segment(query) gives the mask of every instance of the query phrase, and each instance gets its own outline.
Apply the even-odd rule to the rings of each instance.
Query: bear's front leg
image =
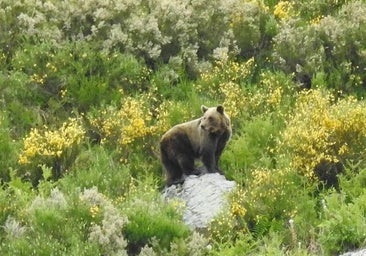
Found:
[[[199,175],[197,176],[203,175],[208,173],[207,168],[206,170],[206,166],[200,166],[195,168],[196,172],[195,175]]]
[[[202,162],[204,165],[208,173],[212,173],[216,172],[215,155],[213,150],[208,150],[205,152],[203,152],[202,157]]]
[[[206,169],[206,173],[212,173],[216,172],[216,158],[215,156],[217,148],[218,141],[218,137],[214,134],[207,134],[204,138],[202,145],[201,152],[201,160],[204,165]]]
[[[218,173],[223,174],[223,172],[219,167],[218,163],[224,149],[231,136],[231,132],[229,131],[225,131],[220,137],[217,144],[217,148],[215,154],[215,161],[216,167],[215,167]]]
[[[195,167],[192,173],[192,175],[200,175],[206,173],[207,173],[207,170],[206,172],[204,167]]]

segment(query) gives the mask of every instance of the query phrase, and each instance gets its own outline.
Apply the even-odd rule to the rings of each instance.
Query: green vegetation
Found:
[[[366,5],[364,1],[307,0],[303,1],[253,0],[214,1],[116,0],[59,1],[55,0],[2,0],[0,5],[0,250],[2,255],[334,255],[366,245],[366,163],[365,159],[366,127]],[[160,136],[173,125],[200,116],[200,104],[211,105],[223,104],[233,122],[233,137],[223,154],[220,164],[227,178],[237,181],[237,188],[229,197],[229,205],[204,232],[189,230],[182,221],[182,205],[177,202],[163,202],[160,193],[164,183],[158,148]]]

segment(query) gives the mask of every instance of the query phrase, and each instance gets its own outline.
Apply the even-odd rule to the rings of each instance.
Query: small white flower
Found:
[[[293,221],[292,217],[289,221],[289,223],[290,227],[293,227],[294,223],[294,219]]]

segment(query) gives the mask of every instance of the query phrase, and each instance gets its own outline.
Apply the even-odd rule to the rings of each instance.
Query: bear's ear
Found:
[[[217,106],[217,110],[220,114],[224,114],[224,107],[222,105],[218,105],[220,106]]]
[[[209,108],[203,105],[201,105],[201,110],[204,114],[208,109]]]

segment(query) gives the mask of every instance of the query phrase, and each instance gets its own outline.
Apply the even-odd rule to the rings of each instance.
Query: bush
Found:
[[[37,94],[33,88],[28,86],[29,82],[29,77],[21,71],[13,71],[5,72],[0,72],[0,87],[3,97],[2,101],[3,103],[3,113],[9,117],[7,118],[9,125],[14,126],[10,133],[15,137],[23,136],[32,127],[43,124],[42,113],[38,104],[40,104]]]
[[[122,148],[133,143],[135,140],[142,139],[150,135],[154,132],[154,128],[151,124],[152,115],[149,111],[146,98],[137,98],[127,97],[123,99],[119,108],[111,106],[95,114],[96,117],[89,118],[90,122],[95,128],[101,136],[101,144],[110,144],[115,147]]]
[[[338,167],[337,163],[344,165],[346,161],[356,161],[361,158],[364,151],[364,145],[366,138],[365,121],[366,115],[364,102],[359,101],[352,97],[347,97],[337,101],[328,93],[323,93],[319,90],[312,90],[300,94],[292,115],[289,119],[287,127],[283,132],[283,137],[281,143],[281,151],[289,154],[292,161],[292,166],[302,174],[307,177],[312,179],[316,177],[316,174],[325,181],[331,181],[342,169],[342,167]]]
[[[331,16],[321,17],[307,24],[301,23],[301,20],[296,21],[292,20],[284,24],[280,32],[274,39],[274,51],[273,56],[277,66],[288,72],[296,72],[299,76],[306,75],[311,78],[320,72],[326,74],[326,87],[350,93],[355,93],[363,95],[363,88],[365,79],[363,71],[361,67],[365,66],[364,59],[364,51],[365,39],[362,33],[358,32],[365,29],[366,24],[365,19],[366,5],[358,1],[345,4],[338,12]]]
[[[350,201],[347,200],[347,195],[345,194],[332,193],[325,197],[322,219],[319,225],[319,240],[324,249],[327,254],[333,254],[355,249],[365,245],[366,233],[365,235],[366,219],[364,215],[366,208],[365,199],[366,201],[366,194],[364,193]]]
[[[165,114],[163,109],[159,110],[158,107],[154,116],[149,103],[150,99],[148,93],[139,97],[131,97],[125,96],[119,105],[108,105],[106,108],[96,109],[88,114],[88,121],[93,131],[100,139],[101,144],[114,151],[118,154],[119,160],[121,163],[128,164],[128,159],[132,159],[140,154],[136,153],[151,152],[156,150],[156,144],[155,135],[161,133],[166,126]]]
[[[9,172],[10,168],[14,168],[15,167],[16,149],[16,144],[13,140],[11,136],[11,129],[10,129],[8,117],[7,118],[6,112],[0,112],[0,153],[1,151],[0,158],[0,184],[2,184],[10,180],[10,174]]]
[[[80,212],[86,211],[88,214],[88,208],[84,207],[79,204],[73,205],[65,195],[57,189],[53,189],[48,196],[38,196],[31,200],[27,206],[22,209],[23,216],[8,216],[5,228],[6,235],[0,246],[4,255],[24,255],[30,252],[41,255],[48,254],[56,255],[73,254],[80,253],[80,255],[93,255],[98,249],[94,244],[85,240],[85,236],[88,232],[88,227],[92,218],[84,219],[85,214]]]
[[[261,51],[265,51],[269,44],[273,36],[277,33],[276,24],[273,19],[273,16],[269,13],[269,9],[262,1],[254,2],[246,1],[241,3],[237,2],[228,8],[232,8],[232,13],[230,13],[231,19],[230,27],[232,27],[234,38],[237,42],[237,46],[240,50],[241,56],[248,57],[259,55],[259,56],[264,55]]]
[[[366,237],[365,230],[366,222],[365,213],[366,209],[365,198],[366,171],[362,161],[348,161],[345,166],[345,172],[339,175],[339,186],[343,189],[339,192],[332,190],[321,194],[321,206],[319,210],[320,219],[318,225],[319,230],[318,235],[319,242],[326,254],[337,254],[358,248],[363,248],[365,245]]]
[[[119,255],[127,255],[126,249],[127,245],[127,242],[122,233],[123,228],[128,224],[128,219],[124,216],[120,214],[118,210],[103,194],[99,193],[96,187],[84,190],[80,196],[81,201],[82,201],[89,206],[91,215],[96,221],[96,223],[91,223],[88,239],[90,242],[98,245],[102,254]]]
[[[124,233],[129,243],[129,249],[130,253],[136,253],[143,247],[146,245],[153,245],[157,250],[167,251],[174,250],[171,247],[173,243],[186,239],[189,236],[190,232],[187,226],[182,223],[182,216],[178,209],[181,208],[181,204],[176,202],[168,203],[162,200],[162,198],[152,186],[151,181],[147,180],[143,183],[131,186],[125,202],[123,202],[121,206],[127,215],[129,222],[124,229]],[[154,241],[157,243],[154,246]]]
[[[139,208],[135,209],[135,213],[128,218],[132,221],[126,226],[125,230],[126,236],[129,241],[131,250],[135,250],[138,248],[150,243],[154,238],[158,240],[159,245],[163,248],[169,249],[172,242],[178,239],[187,237],[189,233],[187,227],[180,223],[171,219],[172,212],[169,212],[169,210],[160,209],[164,212],[156,213],[151,213],[146,212],[146,204],[143,208]],[[147,203],[150,204],[151,202]]]
[[[319,17],[322,17],[336,14],[343,5],[347,3],[347,1],[343,0],[326,0],[316,1],[310,0],[306,0],[304,1],[298,2],[294,2],[293,4],[295,9],[299,16],[300,16],[306,20],[315,20]]]
[[[201,75],[201,79],[194,85],[197,91],[209,98],[212,98],[220,102],[224,105],[226,111],[231,118],[235,118],[237,115],[242,114],[246,103],[245,97],[247,97],[242,89],[242,85],[248,83],[251,79],[255,65],[254,57],[243,63],[236,62],[229,59],[220,60],[216,62],[214,67],[210,70],[205,71]]]
[[[117,198],[126,194],[129,190],[131,179],[131,175],[133,174],[127,166],[121,164],[114,159],[114,154],[103,147],[96,145],[82,151],[77,157],[74,164],[69,171],[68,174],[58,181],[58,186],[64,191],[68,191],[69,188],[81,187],[82,188],[91,189],[94,187],[98,187],[98,192],[103,194],[109,198]]]
[[[235,242],[244,235],[250,237],[250,235],[245,218],[247,211],[245,205],[246,191],[240,186],[235,189],[228,197],[229,202],[226,208],[217,216],[211,222],[208,228],[208,235],[211,243],[215,246],[219,246],[226,243],[230,244]]]
[[[142,1],[136,1],[132,3],[120,3],[111,1],[106,4],[91,0],[84,3],[78,2],[66,1],[63,5],[56,1],[50,1],[44,4],[37,4],[29,1],[21,7],[11,2],[5,2],[3,7],[11,9],[11,18],[4,12],[1,17],[6,20],[3,31],[13,31],[13,37],[18,38],[24,35],[33,40],[40,39],[58,44],[62,41],[83,41],[94,42],[98,45],[98,49],[109,52],[119,51],[141,56],[153,67],[159,63],[167,63],[172,58],[180,58],[186,70],[194,76],[202,63],[211,58],[215,50],[223,48],[228,50],[233,55],[241,54],[242,56],[249,57],[267,48],[272,37],[276,32],[276,25],[266,6],[262,1],[256,2],[246,2],[238,1],[226,2],[201,0],[193,3],[186,1],[165,2],[157,1],[146,2]]]
[[[93,106],[99,106],[103,103],[109,103],[119,100],[122,96],[118,93],[121,89],[129,93],[141,90],[146,90],[148,78],[150,73],[148,68],[131,55],[118,53],[119,52],[105,53],[101,52],[95,45],[81,41],[66,43],[61,46],[51,42],[38,42],[35,47],[31,42],[25,44],[23,49],[16,51],[12,64],[16,71],[22,72],[27,75],[29,80],[27,84],[33,93],[23,100],[27,102],[35,101],[40,105],[42,109],[47,109],[47,113],[51,115],[56,112],[63,111],[69,111],[71,106],[76,107],[79,111],[84,112]]]
[[[267,118],[262,116],[258,116],[245,122],[247,123],[242,128],[235,131],[235,134],[229,143],[222,156],[221,161],[227,175],[238,182],[247,183],[248,170],[258,167],[266,167],[270,168],[274,167],[276,159],[274,157],[273,151],[275,147],[275,139],[279,129],[270,118]]]
[[[259,236],[267,233],[270,229],[279,230],[282,222],[286,222],[290,219],[295,217],[298,211],[298,206],[305,196],[305,192],[298,188],[302,186],[302,181],[295,172],[289,169],[268,169],[260,168],[253,170],[252,169],[248,184],[245,189],[246,195],[244,206],[247,210],[246,219],[250,228]]]
[[[60,178],[71,166],[73,163],[79,150],[80,145],[83,141],[85,132],[83,127],[79,120],[75,118],[70,118],[67,123],[66,121],[60,128],[52,130],[47,127],[40,131],[35,128],[31,130],[28,136],[23,139],[24,145],[18,160],[19,164],[24,166],[24,169],[31,173],[23,173],[20,175],[28,175],[33,184],[37,184],[40,177],[38,176],[39,168],[43,165],[52,168],[52,174],[51,178],[56,179]]]

